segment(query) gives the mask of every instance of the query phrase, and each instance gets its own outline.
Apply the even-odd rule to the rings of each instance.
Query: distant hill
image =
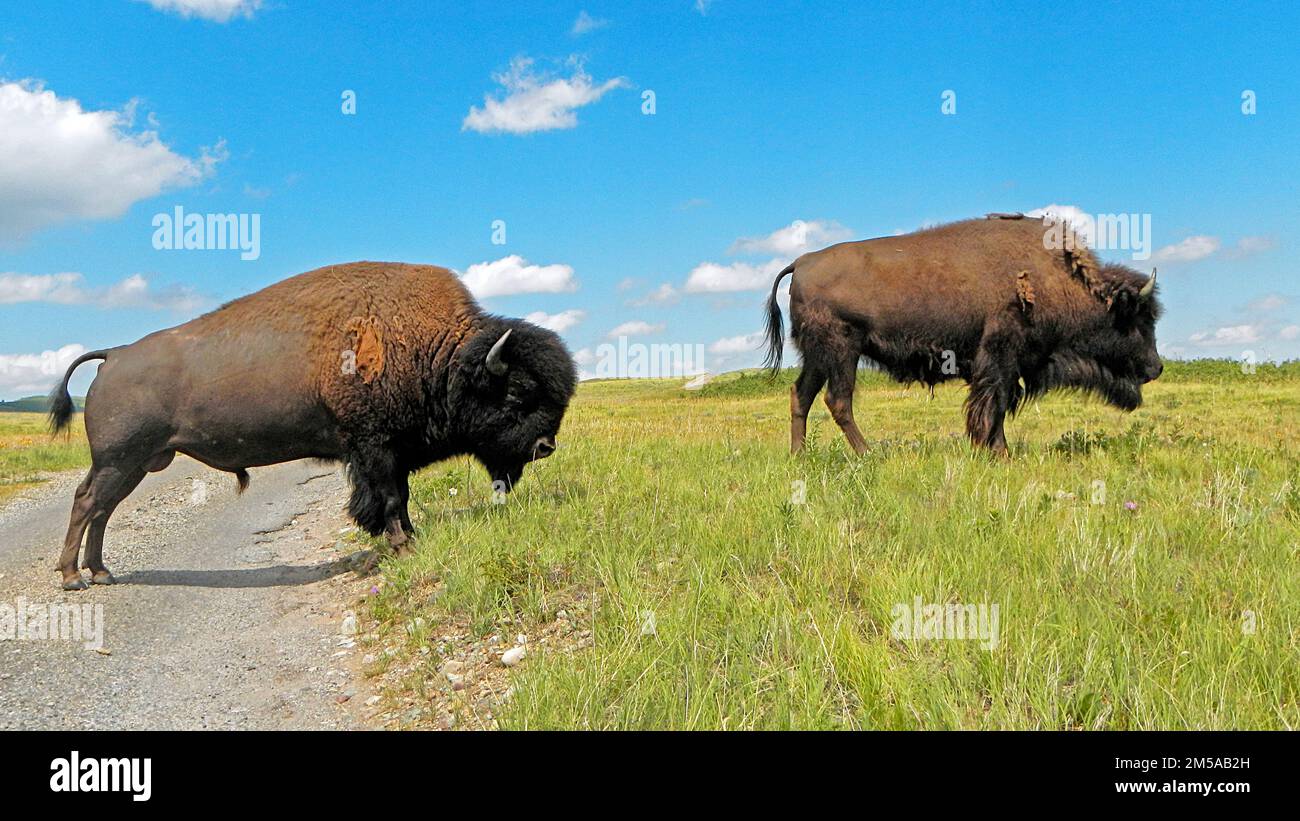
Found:
[[[0,401],[0,413],[8,412],[46,413],[49,409],[49,401],[47,396],[31,396],[11,401]],[[74,404],[78,412],[84,410],[85,397],[73,397]]]

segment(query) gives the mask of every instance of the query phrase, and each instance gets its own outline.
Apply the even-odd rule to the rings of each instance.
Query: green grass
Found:
[[[1235,363],[1170,363],[1165,378],[1147,387],[1147,406],[1129,416],[1076,396],[1052,394],[1008,425],[1014,460],[1006,464],[973,452],[962,437],[961,386],[907,390],[871,373],[862,375],[855,412],[873,451],[854,458],[821,404],[810,419],[809,451],[799,459],[788,456],[788,371],[774,384],[751,374],[726,375],[696,394],[680,391],[681,380],[585,382],[566,419],[558,454],[532,468],[505,505],[491,504],[483,471],[460,459],[424,470],[412,481],[421,535],[416,556],[385,564],[386,584],[370,601],[384,638],[412,660],[443,625],[467,625],[475,636],[497,632],[504,616],[532,636],[565,607],[594,638],[584,649],[535,647],[512,675],[515,695],[497,719],[506,728],[1048,728],[1071,729],[1294,728],[1300,725],[1300,425],[1300,370],[1292,365],[1243,374]],[[922,602],[999,605],[999,642],[896,639],[890,634],[895,604]],[[432,686],[437,652],[400,684],[412,695]],[[405,627],[418,617],[425,627],[409,636]]]
[[[20,489],[39,483],[46,474],[88,465],[90,459],[81,416],[76,416],[68,432],[55,437],[49,435],[45,414],[12,412],[0,414],[0,503]]]
[[[1009,423],[1014,461],[1005,464],[972,451],[961,436],[961,385],[905,389],[874,373],[861,374],[855,411],[873,452],[854,458],[821,404],[810,418],[809,451],[800,458],[788,457],[788,370],[774,383],[755,373],[724,375],[700,392],[683,392],[679,380],[585,382],[567,417],[558,454],[534,466],[504,505],[491,504],[483,471],[461,459],[434,466],[413,477],[417,555],[384,565],[386,583],[369,601],[383,637],[418,673],[400,679],[398,697],[431,690],[439,660],[428,638],[462,624],[479,637],[509,629],[536,635],[564,608],[595,642],[581,649],[536,647],[512,674],[515,696],[497,718],[507,728],[1297,728],[1300,724],[1300,369],[1295,362],[1243,374],[1234,362],[1171,362],[1139,411],[1128,416],[1077,396],[1052,394]],[[0,414],[0,498],[52,471],[85,465],[88,456],[79,416],[70,437],[50,439],[39,414]],[[923,602],[999,605],[999,642],[895,639],[893,608],[920,596]]]

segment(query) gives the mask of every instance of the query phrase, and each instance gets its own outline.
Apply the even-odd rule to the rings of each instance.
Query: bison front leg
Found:
[[[1000,457],[1010,458],[1004,430],[1005,415],[1011,406],[1013,394],[1018,388],[1018,375],[1010,358],[1001,354],[1001,344],[986,339],[977,353],[973,366],[969,393],[965,404],[967,433],[973,444],[987,448]]]
[[[384,534],[394,553],[402,555],[407,551],[409,519],[406,512],[407,497],[409,490],[406,484],[406,473],[402,474],[400,483],[392,456],[382,451],[350,460],[350,473],[353,487],[348,512],[358,525],[372,535]]]
[[[399,557],[409,554],[409,534],[413,532],[407,515],[406,498],[398,481],[394,478],[381,489],[384,499],[384,532],[391,549]],[[406,484],[403,476],[402,487]]]
[[[415,537],[415,529],[409,517],[409,502],[410,498],[409,481],[409,474],[403,470],[399,468],[394,478],[399,493],[400,507],[400,522],[403,532],[409,537]]]

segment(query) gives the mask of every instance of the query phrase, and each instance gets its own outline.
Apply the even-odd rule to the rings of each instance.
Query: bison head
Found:
[[[1148,278],[1122,265],[1106,265],[1100,271],[1106,282],[1105,294],[1094,311],[1051,358],[1042,384],[1029,386],[1032,393],[1056,386],[1077,388],[1095,393],[1111,404],[1124,410],[1134,410],[1142,404],[1141,386],[1161,376],[1163,365],[1156,349],[1155,326],[1162,310],[1155,293],[1155,272]]]
[[[493,317],[462,347],[457,356],[455,388],[450,392],[451,411],[466,442],[466,449],[484,465],[497,488],[508,492],[520,478],[527,463],[548,456],[557,448],[557,436],[566,408],[575,390],[576,374],[573,361],[557,334],[522,321]]]

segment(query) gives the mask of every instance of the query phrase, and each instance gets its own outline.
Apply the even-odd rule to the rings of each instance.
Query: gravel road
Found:
[[[339,469],[303,462],[253,470],[250,490],[237,496],[233,477],[180,456],[165,472],[151,475],[117,510],[107,529],[104,557],[119,583],[78,592],[61,592],[55,566],[79,473],[62,474],[0,507],[0,729],[339,729],[368,727],[354,641],[339,633],[345,611],[369,582],[359,579],[343,559],[354,548],[343,542],[346,483]],[[4,637],[3,612],[46,608],[52,603],[102,605],[103,647],[98,651],[80,641]]]

